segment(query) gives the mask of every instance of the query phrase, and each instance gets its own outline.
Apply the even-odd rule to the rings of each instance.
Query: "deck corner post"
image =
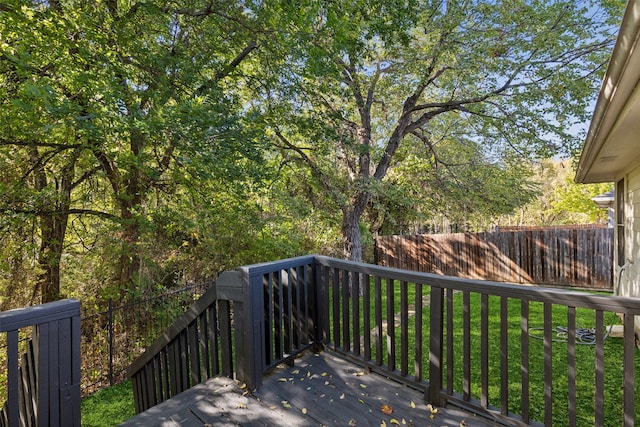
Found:
[[[245,383],[249,390],[253,390],[261,386],[263,373],[264,355],[264,312],[262,284],[262,275],[251,274],[250,268],[243,267],[239,269],[239,276],[242,286],[242,292],[243,298],[234,302],[234,319],[235,323],[237,380]]]
[[[432,287],[431,291],[430,310],[430,323],[429,378],[428,388],[425,391],[425,399],[435,405],[442,406],[446,405],[446,400],[441,393],[443,381],[443,343],[444,321],[444,288],[436,287]]]

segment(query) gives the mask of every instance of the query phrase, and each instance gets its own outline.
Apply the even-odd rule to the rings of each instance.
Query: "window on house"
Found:
[[[618,266],[623,266],[625,262],[625,202],[624,179],[621,179],[616,185],[615,196],[616,194],[616,225],[617,231],[617,260]]]

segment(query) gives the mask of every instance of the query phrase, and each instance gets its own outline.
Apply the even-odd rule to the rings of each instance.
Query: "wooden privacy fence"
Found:
[[[613,229],[601,227],[577,228],[541,227],[515,231],[505,231],[482,233],[466,233],[400,236],[383,236],[376,238],[375,258],[378,265],[424,272],[475,279],[517,283],[528,283],[602,290],[613,290]]]

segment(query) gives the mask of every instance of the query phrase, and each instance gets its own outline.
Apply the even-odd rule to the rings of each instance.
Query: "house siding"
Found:
[[[624,177],[625,189],[624,193],[625,201],[624,209],[625,221],[625,236],[616,236],[616,239],[623,238],[625,242],[625,259],[619,261],[617,252],[615,255],[615,266],[614,289],[617,294],[628,297],[640,297],[640,167],[636,167]],[[640,331],[640,317],[636,317],[635,322],[635,327],[636,331]]]

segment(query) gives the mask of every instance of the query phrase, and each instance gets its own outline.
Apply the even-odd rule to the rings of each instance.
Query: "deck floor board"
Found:
[[[421,392],[389,380],[380,375],[365,373],[360,367],[326,352],[318,354],[309,353],[296,360],[294,366],[284,366],[277,369],[265,378],[262,386],[252,394],[247,393],[231,379],[218,377],[196,386],[120,425],[125,427],[140,426],[185,427],[198,426],[337,426],[393,426],[397,421],[398,425],[419,426],[488,426],[493,424],[485,419],[453,408],[433,408],[423,401]],[[383,412],[383,405],[388,405],[392,411],[389,415]]]

